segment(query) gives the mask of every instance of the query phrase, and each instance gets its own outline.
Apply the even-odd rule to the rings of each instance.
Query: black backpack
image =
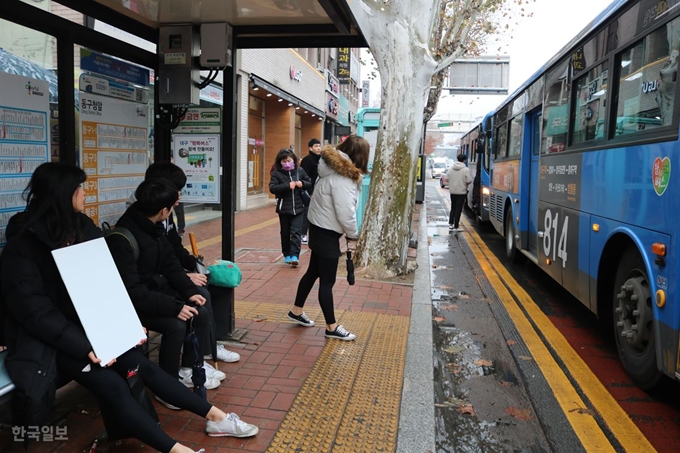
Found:
[[[132,233],[126,228],[122,227],[111,227],[108,222],[103,222],[101,228],[104,234],[104,238],[114,235],[120,235],[126,238],[130,245],[133,251],[133,256],[135,261],[137,261],[139,257],[140,252],[138,243],[136,239]]]

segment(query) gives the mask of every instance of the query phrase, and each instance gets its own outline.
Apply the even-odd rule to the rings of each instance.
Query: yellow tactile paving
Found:
[[[404,317],[371,313],[360,313],[347,311],[337,318],[340,322],[348,325],[357,336],[357,340],[351,342],[328,341],[272,441],[267,453],[312,452],[316,453],[367,452],[394,452],[396,445],[409,319]]]
[[[286,317],[291,305],[285,305],[273,303],[261,303],[249,301],[237,301],[235,305],[234,314],[236,319],[260,320],[264,321],[275,322],[294,323]],[[310,304],[310,306],[305,306],[304,310],[308,317],[315,322],[316,325],[322,326],[325,322],[321,309],[317,304]],[[339,320],[345,311],[336,309],[335,314]]]

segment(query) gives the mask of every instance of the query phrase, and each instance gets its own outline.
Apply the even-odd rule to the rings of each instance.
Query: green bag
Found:
[[[230,288],[234,288],[238,286],[242,279],[242,275],[241,271],[236,264],[230,261],[222,260],[218,260],[216,264],[209,265],[207,269],[209,272],[209,283],[212,285]]]

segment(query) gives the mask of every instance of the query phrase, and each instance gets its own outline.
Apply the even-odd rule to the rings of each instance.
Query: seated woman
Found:
[[[55,384],[57,373],[80,384],[95,394],[101,402],[111,409],[111,416],[127,433],[161,452],[194,453],[192,449],[173,440],[134,399],[124,378],[128,370],[139,367],[139,374],[145,383],[157,396],[174,405],[188,410],[207,419],[206,433],[211,436],[249,437],[257,434],[258,428],[242,421],[233,413],[227,414],[205,401],[149,360],[135,347],[104,366],[94,353],[82,326],[51,254],[53,250],[100,237],[102,232],[83,213],[85,197],[82,185],[87,175],[78,167],[56,163],[45,163],[38,167],[30,180],[25,192],[28,204],[25,211],[12,217],[7,228],[7,243],[0,257],[0,293],[7,313],[5,337],[9,352],[5,366],[16,387],[13,406],[16,425],[37,426],[45,423],[55,396]]]

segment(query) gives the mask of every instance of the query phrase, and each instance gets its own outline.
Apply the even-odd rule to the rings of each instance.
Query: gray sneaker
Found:
[[[210,437],[236,437],[241,438],[254,436],[259,430],[256,426],[242,421],[235,413],[229,413],[224,419],[219,422],[207,421],[206,432]]]

